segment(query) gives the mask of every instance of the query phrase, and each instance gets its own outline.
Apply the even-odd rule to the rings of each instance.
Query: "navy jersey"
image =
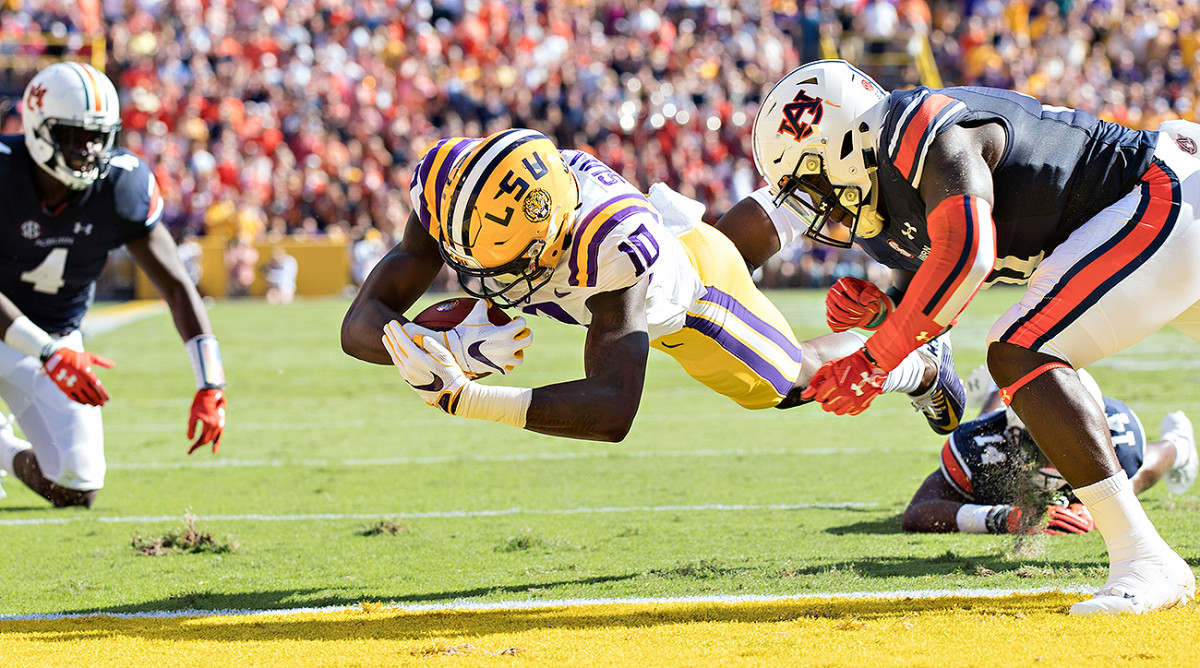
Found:
[[[940,470],[945,480],[962,496],[974,503],[983,505],[1012,504],[1019,502],[1017,496],[1026,490],[1033,491],[1029,479],[1034,470],[1035,453],[1024,450],[1035,447],[1029,439],[1023,439],[1024,443],[1018,443],[1006,438],[1007,418],[1005,410],[998,410],[962,424],[952,434],[942,449]],[[1137,415],[1121,401],[1105,396],[1105,410],[1118,461],[1131,478],[1142,465],[1146,440],[1144,430]]]
[[[47,332],[58,334],[76,330],[94,297],[96,279],[100,274],[111,250],[147,235],[162,217],[163,201],[152,173],[145,163],[127,150],[116,150],[107,177],[97,181],[54,214],[44,209],[34,188],[33,171],[40,168],[32,162],[21,136],[4,136],[0,138],[0,183],[7,184],[5,202],[0,208],[0,289],[29,319]]]
[[[1087,112],[1045,105],[1030,96],[1006,90],[975,87],[936,89],[919,88],[891,93],[877,148],[879,182],[887,216],[885,231],[876,237],[858,241],[876,259],[893,268],[915,271],[930,251],[925,221],[926,205],[918,193],[927,151],[934,138],[954,125],[978,125],[987,122],[999,122],[1008,137],[1005,151],[993,172],[997,265],[987,281],[1025,282],[1039,261],[1078,227],[1134,189],[1152,161],[1158,132],[1133,130],[1098,119]]]

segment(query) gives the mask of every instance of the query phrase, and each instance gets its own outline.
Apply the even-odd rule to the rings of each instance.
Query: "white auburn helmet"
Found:
[[[121,124],[117,91],[107,76],[90,65],[71,62],[60,62],[49,66],[37,73],[26,87],[23,98],[22,113],[25,143],[35,163],[72,190],[83,190],[106,175]]]
[[[1044,491],[1054,491],[1062,488],[1067,484],[1055,466],[1046,459],[1032,438],[1021,419],[1009,406],[1006,410],[1007,424],[1006,436],[1019,442],[1027,441],[1026,447],[1031,447],[1038,462],[1032,473],[1032,480],[1035,487]],[[1100,407],[1103,414],[1105,404],[1102,392],[1098,384],[1092,376],[1085,369],[1078,369],[1077,373],[1080,380],[1087,392]]]
[[[777,205],[787,206],[809,225],[805,236],[832,245],[849,248],[854,236],[871,237],[882,231],[882,221],[875,212],[877,202],[875,140],[882,126],[888,93],[866,74],[842,60],[822,60],[806,64],[790,72],[771,89],[761,105],[752,128],[752,148],[757,169],[768,184]],[[850,229],[849,237],[822,230],[836,209],[842,209],[844,222]]]

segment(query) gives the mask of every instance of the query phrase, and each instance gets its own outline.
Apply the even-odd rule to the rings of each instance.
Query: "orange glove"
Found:
[[[217,452],[225,424],[225,398],[223,389],[212,388],[198,390],[194,398],[190,411],[189,426],[187,436],[190,439],[194,437],[197,429],[197,425],[201,425],[199,437],[188,450],[188,455],[205,444],[211,442],[213,453]]]
[[[838,279],[829,290],[826,297],[826,310],[827,324],[833,332],[840,332],[855,328],[871,330],[878,328],[895,307],[891,299],[874,284],[864,280],[847,276]]]
[[[820,403],[825,411],[841,415],[845,414],[856,415],[864,411],[881,391],[887,375],[869,360],[865,351],[861,349],[850,355],[828,362],[818,369],[809,382],[808,386],[801,394],[802,399],[815,400]]]
[[[1055,505],[1049,505],[1047,511],[1048,523],[1044,530],[1048,534],[1054,535],[1079,534],[1085,534],[1095,528],[1095,523],[1089,512],[1082,503],[1073,503],[1066,507]]]
[[[43,367],[50,378],[68,397],[80,404],[101,406],[109,400],[110,396],[92,369],[91,364],[106,368],[113,368],[113,362],[101,356],[64,347],[59,347],[45,361]]]

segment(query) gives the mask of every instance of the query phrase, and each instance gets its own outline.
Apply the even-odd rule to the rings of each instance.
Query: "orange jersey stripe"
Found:
[[[1159,241],[1163,228],[1175,215],[1172,177],[1154,163],[1143,177],[1147,193],[1144,197],[1145,206],[1143,214],[1130,223],[1127,234],[1097,257],[1064,278],[1056,291],[1052,292],[1022,324],[1002,339],[1024,348],[1037,349],[1050,331],[1069,318],[1088,301],[1095,301],[1102,296],[1104,284],[1123,271],[1141,263],[1150,248]]]
[[[946,107],[955,102],[954,99],[942,94],[932,94],[926,99],[908,122],[903,135],[893,164],[906,180],[911,180],[911,176],[918,152],[925,139],[926,133],[935,117]]]
[[[944,445],[941,452],[941,462],[943,471],[949,478],[951,483],[957,487],[963,492],[969,496],[973,496],[973,485],[965,470],[961,466],[948,439]]]

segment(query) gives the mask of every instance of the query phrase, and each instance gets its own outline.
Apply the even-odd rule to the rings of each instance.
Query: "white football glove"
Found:
[[[383,343],[403,379],[422,397],[428,405],[435,406],[454,416],[462,389],[471,382],[450,353],[435,338],[427,338],[415,328],[411,335],[395,319],[384,327]]]
[[[404,328],[414,339],[417,333],[436,341],[451,354],[468,378],[475,379],[493,372],[506,374],[523,362],[524,350],[531,342],[532,336],[524,318],[520,316],[503,325],[497,326],[489,322],[487,314],[489,303],[484,300],[479,300],[465,319],[453,329],[445,331],[435,331],[413,323],[404,324]]]

